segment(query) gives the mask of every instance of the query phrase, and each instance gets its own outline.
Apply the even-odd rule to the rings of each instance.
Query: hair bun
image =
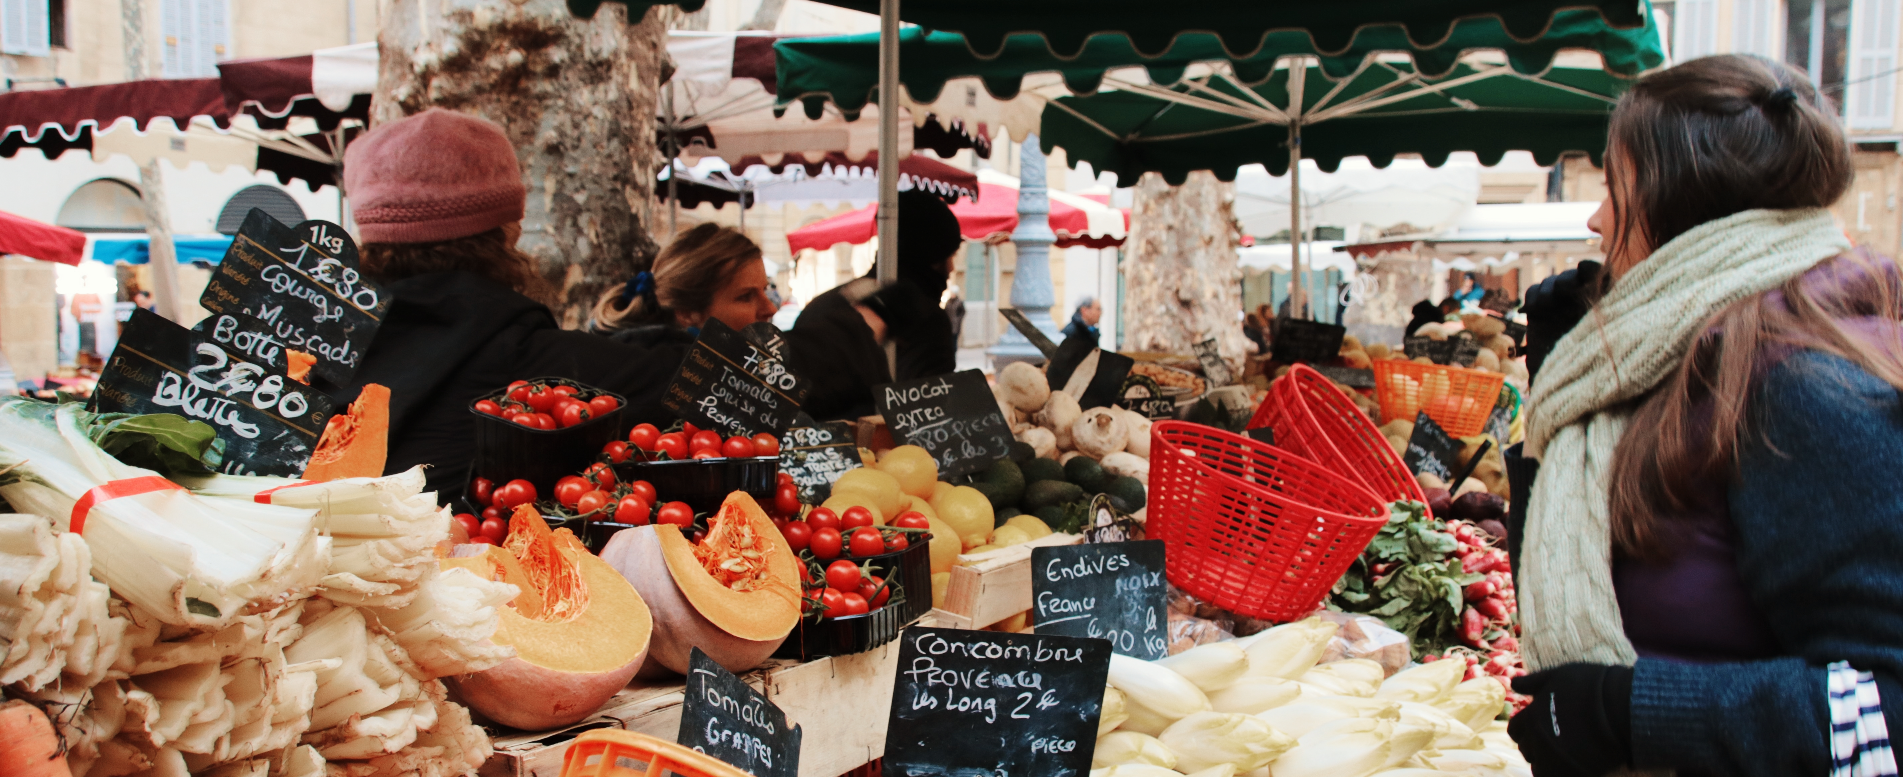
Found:
[[[1787,109],[1797,101],[1797,94],[1791,87],[1779,87],[1768,94],[1763,100],[1762,105],[1765,109],[1782,110]]]

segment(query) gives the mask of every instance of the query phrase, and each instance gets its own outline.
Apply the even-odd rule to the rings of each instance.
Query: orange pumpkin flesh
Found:
[[[379,477],[383,475],[387,459],[388,443],[390,390],[378,384],[365,384],[357,400],[351,403],[347,412],[331,416],[303,475],[303,479],[318,482],[354,477]]]
[[[521,506],[511,518],[511,530],[503,546],[489,548],[482,556],[443,559],[444,567],[462,567],[488,579],[514,583],[524,590],[502,611],[493,642],[514,647],[518,656],[493,669],[453,679],[464,703],[498,723],[526,730],[544,730],[576,723],[596,711],[629,681],[646,657],[652,631],[651,612],[635,589],[613,568],[588,553],[568,529],[552,531],[531,506]]]

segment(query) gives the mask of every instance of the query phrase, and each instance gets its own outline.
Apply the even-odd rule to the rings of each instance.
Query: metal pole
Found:
[[[148,233],[148,270],[154,286],[154,300],[156,312],[169,320],[182,323],[184,306],[180,296],[175,248],[172,241],[159,160],[155,157],[139,161],[141,199]],[[147,77],[143,27],[144,15],[142,0],[121,0],[122,31],[127,81],[142,80]]]
[[[678,232],[678,220],[679,206],[676,180],[678,176],[677,164],[679,147],[674,100],[674,85],[664,84],[665,91],[664,96],[667,116],[669,173],[668,184],[668,197],[670,202],[669,225],[669,235],[670,241]]]
[[[1298,57],[1291,62],[1289,81],[1290,104],[1287,112],[1289,116],[1290,237],[1291,259],[1291,273],[1289,303],[1290,318],[1305,318],[1305,288],[1302,282],[1303,268],[1302,256],[1301,191],[1299,185],[1299,174],[1301,157],[1301,129],[1306,66],[1306,58]]]
[[[898,216],[899,142],[898,120],[901,101],[899,97],[899,0],[880,0],[879,77],[879,144],[877,232],[879,241],[877,264],[877,280],[883,286],[897,281]]]

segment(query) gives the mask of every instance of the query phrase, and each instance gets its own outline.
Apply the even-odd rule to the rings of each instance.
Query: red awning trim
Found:
[[[155,118],[169,118],[182,129],[196,116],[210,117],[221,129],[229,126],[230,115],[219,78],[200,79],[157,79],[84,87],[0,93],[0,135],[20,134],[27,143],[39,143],[50,128],[67,141],[77,141],[85,128],[108,128],[123,118],[131,118],[139,131],[145,131]]]

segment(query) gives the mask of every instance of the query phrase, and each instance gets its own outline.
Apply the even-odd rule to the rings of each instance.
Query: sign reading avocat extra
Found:
[[[941,476],[958,476],[977,471],[1008,455],[1013,437],[983,374],[975,369],[953,373],[874,387],[875,405],[898,441],[926,448],[937,462]]]

